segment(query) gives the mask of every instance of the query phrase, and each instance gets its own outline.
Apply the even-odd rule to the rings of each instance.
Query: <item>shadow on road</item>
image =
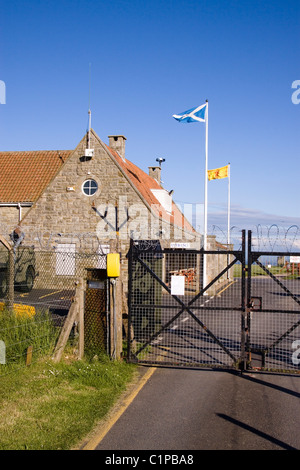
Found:
[[[232,423],[233,424],[250,432],[266,440],[275,444],[283,449],[288,450],[297,450],[297,449],[273,437],[246,424],[227,415],[221,413],[217,413],[216,415],[221,418]]]

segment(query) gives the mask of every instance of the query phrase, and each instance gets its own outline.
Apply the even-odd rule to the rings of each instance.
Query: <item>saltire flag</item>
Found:
[[[178,114],[174,114],[173,116],[177,121],[185,123],[196,122],[205,122],[205,117],[207,105],[207,103],[206,103],[202,105],[188,110]]]
[[[229,165],[225,165],[227,166],[221,167],[216,169],[208,170],[208,179],[209,181],[212,180],[225,178],[229,176],[229,171],[228,173]]]

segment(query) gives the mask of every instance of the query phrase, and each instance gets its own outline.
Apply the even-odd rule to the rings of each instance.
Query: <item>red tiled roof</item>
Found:
[[[0,203],[35,202],[58,172],[62,165],[73,151],[49,150],[51,151],[32,151],[0,152]],[[166,220],[188,230],[195,231],[174,202],[172,206],[172,214],[166,212],[150,189],[162,189],[159,183],[138,167],[128,160],[124,162],[117,152],[107,146],[106,147],[141,196],[156,213]],[[159,211],[156,209],[159,205]]]
[[[114,150],[107,146],[108,149],[141,195],[150,206],[152,206],[152,210],[154,211],[164,219],[186,230],[195,231],[191,224],[187,220],[174,202],[172,204],[172,214],[168,213],[160,204],[158,200],[151,191],[151,189],[163,189],[157,181],[127,159],[123,160]],[[156,206],[160,206],[158,211]]]
[[[6,152],[0,152],[0,202],[4,203],[27,202],[35,202],[40,195],[56,174],[59,169],[72,152],[70,151],[28,151]]]

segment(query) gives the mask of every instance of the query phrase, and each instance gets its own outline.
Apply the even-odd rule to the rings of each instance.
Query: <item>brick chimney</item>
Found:
[[[122,159],[125,160],[125,144],[126,138],[122,135],[110,135],[112,136],[108,136],[109,140],[109,147],[118,152]]]
[[[149,168],[149,176],[150,176],[158,182],[158,184],[161,184],[161,167],[159,166],[152,166],[147,168]]]

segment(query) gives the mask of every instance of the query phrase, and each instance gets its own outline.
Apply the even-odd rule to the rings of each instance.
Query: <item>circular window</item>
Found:
[[[96,181],[92,179],[88,179],[90,180],[87,180],[83,183],[82,190],[85,195],[90,196],[94,195],[98,189],[98,185]]]

